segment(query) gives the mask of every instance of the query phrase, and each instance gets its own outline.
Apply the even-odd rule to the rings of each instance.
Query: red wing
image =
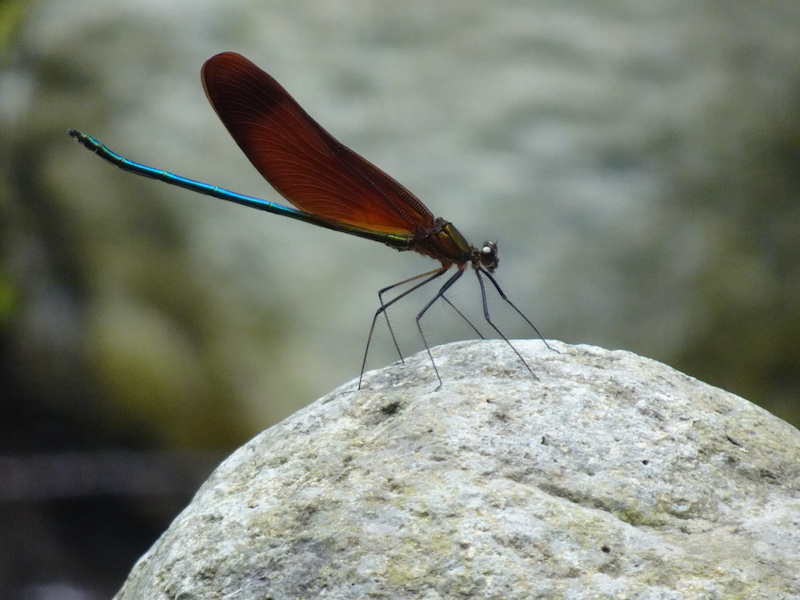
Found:
[[[280,194],[299,209],[329,220],[385,233],[411,233],[433,221],[433,215],[415,196],[382,171],[337,141],[309,116],[278,82],[247,59],[237,54],[228,52],[216,55],[206,62],[202,70],[202,78],[207,97],[230,134],[252,163]]]

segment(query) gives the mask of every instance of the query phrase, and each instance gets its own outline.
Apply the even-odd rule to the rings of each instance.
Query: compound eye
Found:
[[[494,242],[488,241],[481,247],[480,254],[480,261],[483,266],[491,272],[497,267],[499,262],[497,244]]]

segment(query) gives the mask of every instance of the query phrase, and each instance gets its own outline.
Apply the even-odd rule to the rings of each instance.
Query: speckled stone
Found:
[[[800,598],[800,431],[741,398],[705,384],[654,361],[625,352],[550,342],[555,351],[534,340],[513,342],[537,374],[534,379],[504,342],[484,341],[453,344],[433,350],[444,384],[439,390],[426,354],[369,374],[359,392],[352,381],[259,435],[226,459],[169,529],[135,567],[116,600],[360,598],[424,599],[479,598],[507,599],[564,598],[575,599]]]

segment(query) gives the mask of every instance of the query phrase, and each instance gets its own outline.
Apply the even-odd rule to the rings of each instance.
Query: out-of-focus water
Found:
[[[67,126],[87,131],[130,158],[250,194],[279,199],[236,147],[205,100],[197,72],[205,59],[222,50],[240,51],[275,76],[326,129],[409,187],[437,214],[454,222],[473,244],[498,238],[501,249],[500,279],[508,294],[548,337],[629,349],[683,366],[682,353],[713,321],[719,298],[707,298],[707,278],[728,265],[732,270],[714,290],[731,288],[730,303],[751,307],[754,290],[774,285],[759,269],[759,248],[748,248],[740,207],[759,195],[748,189],[723,189],[731,170],[758,169],[747,156],[754,144],[768,144],[791,114],[800,64],[799,7],[788,1],[761,6],[682,2],[403,2],[132,1],[121,4],[86,0],[36,3],[12,51],[3,97],[18,98],[7,128],[14,200],[34,217],[19,220],[42,254],[25,247],[13,258],[39,311],[28,308],[20,333],[22,354],[55,354],[56,371],[71,351],[89,360],[93,379],[126,411],[147,423],[158,407],[132,408],[154,397],[182,417],[198,402],[211,415],[225,402],[242,410],[254,430],[357,375],[378,288],[434,267],[428,259],[173,189],[116,171],[69,142]],[[412,320],[431,289],[391,315],[406,353],[422,349]],[[457,320],[442,310],[425,327],[436,342],[469,335]],[[396,358],[384,330],[369,363],[379,367]],[[474,283],[454,295],[464,310],[479,310]],[[37,372],[37,376],[72,378],[75,369],[61,366],[62,373]],[[177,425],[164,436],[174,440],[190,435]],[[531,332],[512,324],[508,336],[530,337]],[[763,185],[764,174],[754,171],[750,187]]]

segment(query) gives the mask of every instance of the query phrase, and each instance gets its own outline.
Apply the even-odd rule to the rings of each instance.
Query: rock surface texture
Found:
[[[238,450],[219,467],[165,534],[137,564],[116,600],[362,598],[425,599],[640,598],[644,599],[800,599],[800,432],[749,402],[680,373],[664,365],[626,352],[552,342],[553,351],[534,341],[513,342],[538,376],[534,379],[504,342],[483,341],[455,344],[433,350],[444,384],[439,390],[426,354],[367,375],[361,392],[351,382],[266,431]]]

